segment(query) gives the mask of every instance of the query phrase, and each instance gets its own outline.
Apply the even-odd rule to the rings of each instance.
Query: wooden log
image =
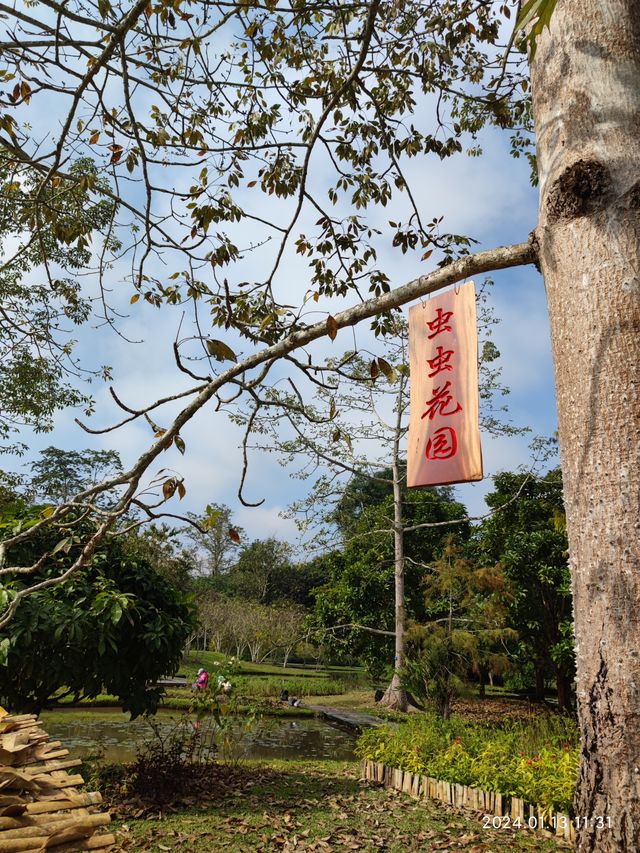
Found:
[[[44,761],[60,759],[69,755],[69,750],[65,749],[57,749],[49,751],[42,751],[41,749],[37,748],[32,756],[25,762],[25,766]]]
[[[420,777],[420,793],[422,798],[427,799],[428,797],[428,778],[425,774]]]
[[[421,778],[419,774],[415,773],[413,776],[413,781],[411,793],[413,797],[419,798],[420,794]]]
[[[73,787],[84,784],[84,778],[79,774],[71,776],[64,774],[64,776],[57,776],[54,774],[45,774],[37,774],[30,778],[39,785],[48,786],[58,789]]]
[[[97,825],[110,822],[108,814],[92,814],[85,808],[77,807],[70,813],[63,811],[48,812],[39,814],[27,813],[15,816],[0,816],[0,832],[18,829],[30,826],[50,826],[56,823],[68,822],[84,823],[86,819],[92,821],[98,817],[102,818],[106,816],[107,820],[99,820]]]
[[[502,794],[496,791],[495,798],[495,809],[494,814],[498,816],[502,816],[504,807],[503,798]]]
[[[107,835],[93,836],[85,840],[77,841],[69,845],[65,844],[54,847],[55,853],[76,853],[76,851],[99,850],[109,850],[116,844],[116,837],[112,834]],[[39,848],[33,851],[27,851],[24,853],[35,853],[41,849]]]
[[[405,770],[403,779],[402,790],[405,793],[410,794],[412,789],[413,783],[413,774]]]
[[[47,746],[52,749],[56,748],[60,748],[62,745],[61,741],[56,740],[54,741],[48,741]]]
[[[37,764],[24,767],[24,772],[28,775],[37,775],[50,772],[64,770],[71,768],[80,766],[82,763],[82,759],[76,758],[78,759],[56,760],[41,762]]]
[[[116,840],[114,834],[99,836],[94,836],[87,838],[81,835],[77,835],[77,837],[70,837],[51,847],[58,853],[76,853],[76,851],[97,850],[95,849],[108,850],[114,845]],[[43,849],[42,844],[39,840],[34,845],[34,839],[26,839],[24,840],[14,839],[14,846],[0,847],[1,853],[42,853]]]
[[[41,822],[7,829],[0,834],[0,841],[7,839],[37,837],[48,837],[67,829],[74,829],[78,828],[84,830],[110,824],[111,819],[109,814],[103,813],[101,814],[71,816],[67,815],[53,815],[41,816]]]
[[[519,816],[519,812],[518,808],[519,804],[519,800],[515,797],[511,797],[510,817],[512,822],[516,820]]]
[[[7,714],[0,718],[2,724],[10,723],[21,723],[21,722],[37,720],[37,716],[33,714],[25,714],[17,715]]]

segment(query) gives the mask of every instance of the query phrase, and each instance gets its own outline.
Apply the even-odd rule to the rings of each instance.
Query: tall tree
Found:
[[[186,593],[193,587],[193,577],[197,564],[194,554],[184,547],[179,535],[182,531],[164,524],[152,524],[144,528],[135,527],[124,539],[127,555],[148,562],[172,587]]]
[[[139,249],[132,276],[133,295],[154,304],[205,301],[225,341],[202,334],[200,325],[176,346],[177,363],[194,378],[194,387],[176,392],[185,406],[154,443],[117,481],[125,485],[116,513],[126,513],[144,473],[179,436],[184,425],[211,400],[221,410],[229,399],[267,380],[275,361],[369,318],[383,332],[394,307],[487,270],[539,262],[547,285],[556,376],[578,652],[578,705],[585,750],[576,801],[580,850],[624,851],[640,845],[640,727],[636,726],[640,661],[626,655],[626,643],[640,640],[635,613],[640,596],[639,557],[634,547],[640,499],[639,430],[640,302],[637,297],[638,193],[637,101],[640,84],[638,0],[531,0],[522,8],[535,40],[527,69],[521,18],[505,50],[503,42],[521,4],[440,0],[397,4],[332,2],[235,7],[213,2],[198,15],[146,2],[46,2],[37,10],[7,9],[4,76],[13,84],[0,115],[2,158],[16,175],[34,169],[39,179],[29,196],[27,223],[36,235],[45,217],[44,195],[72,177],[69,163],[81,152],[93,151],[99,174],[115,174],[115,189],[84,181],[98,197],[116,199],[130,247]],[[536,124],[541,213],[531,241],[469,255],[470,238],[442,233],[439,213],[416,201],[404,170],[408,157],[452,156],[468,142],[477,155],[475,135],[486,121],[511,129],[515,153],[528,152],[530,118]],[[278,300],[279,286],[291,274],[285,253],[292,244],[309,266],[308,299],[353,296],[354,306],[342,311],[325,302],[328,316],[309,326],[303,301]],[[444,266],[393,290],[388,283],[396,267],[379,262],[387,239],[398,252],[439,253]],[[406,192],[408,211],[382,230],[365,217],[366,208]],[[256,282],[248,281],[242,265],[246,243],[271,254]],[[71,571],[86,563],[117,518],[103,518]],[[175,252],[173,272],[156,279],[152,262]],[[126,420],[143,419],[160,401],[125,407]],[[34,134],[28,111],[45,103],[39,114],[49,126]],[[169,474],[162,489],[168,498],[186,487]],[[232,330],[249,341],[250,354],[238,357]],[[30,592],[27,587],[0,620],[9,620]],[[594,818],[611,815],[614,828],[601,834]],[[270,221],[256,198],[276,200]],[[69,508],[62,505],[45,523],[57,526]],[[187,360],[193,353],[205,363],[199,374]],[[244,221],[252,226],[247,242],[236,226]],[[290,369],[307,373],[306,356]],[[223,370],[210,359],[230,360]]]
[[[241,550],[236,564],[228,576],[226,587],[237,596],[263,604],[270,604],[288,599],[289,579],[295,571],[291,558],[291,548],[287,543],[272,537],[265,540],[255,540],[248,544]]]
[[[405,677],[416,696],[422,699],[433,699],[444,719],[449,719],[453,700],[472,672],[480,676],[482,668],[506,669],[509,663],[505,653],[506,641],[514,637],[515,632],[506,625],[505,591],[507,585],[502,571],[496,566],[480,569],[465,554],[449,533],[440,557],[431,562],[423,580],[426,620],[412,625],[408,633]]]
[[[29,487],[34,499],[42,502],[47,501],[55,503],[66,502],[77,493],[94,486],[122,471],[122,463],[118,452],[114,450],[64,450],[50,446],[40,452],[38,459],[31,463],[31,475]]]
[[[636,760],[640,752],[640,658],[623,652],[640,644],[640,626],[637,616],[640,599],[640,555],[637,548],[637,521],[640,514],[640,385],[640,300],[638,293],[637,247],[640,241],[640,148],[638,144],[640,75],[640,10],[637,0],[613,0],[607,4],[561,0],[531,62],[534,116],[537,130],[540,207],[536,233],[549,304],[574,605],[576,644],[578,650],[577,693],[583,752],[575,804],[576,815],[610,815],[614,825],[602,838],[588,819],[580,830],[577,847],[582,850],[626,850],[640,847],[640,777]]]
[[[570,578],[567,555],[568,543],[563,523],[564,514],[561,473],[558,469],[538,477],[523,474],[503,473],[494,477],[494,490],[485,498],[489,507],[498,511],[483,523],[477,534],[479,560],[486,565],[500,563],[513,589],[509,608],[511,625],[519,634],[524,658],[534,664],[538,698],[543,698],[545,678],[551,673],[555,679],[559,704],[562,709],[569,709],[574,669],[571,655],[565,654],[567,637],[572,631]],[[518,501],[513,500],[513,494],[518,494]]]
[[[228,506],[220,504],[207,505],[204,515],[200,517],[194,514],[188,515],[191,521],[196,522],[197,526],[190,525],[187,531],[188,538],[194,543],[196,555],[205,574],[212,578],[218,577],[228,572],[237,559],[239,546],[244,532],[231,524],[232,511]]]
[[[89,379],[95,374],[110,375],[107,367],[95,369],[80,363],[74,355],[68,329],[86,322],[91,312],[91,302],[82,291],[79,273],[91,263],[91,239],[94,233],[107,233],[115,212],[113,200],[92,198],[89,184],[107,187],[107,182],[98,176],[94,165],[89,158],[79,158],[70,166],[69,178],[41,190],[39,210],[35,211],[32,202],[34,191],[39,182],[38,169],[15,169],[0,155],[0,251],[2,255],[0,275],[0,384],[3,390],[0,408],[0,441],[4,442],[26,424],[39,432],[51,431],[54,411],[69,406],[81,406],[90,411],[93,404],[85,392],[77,389],[79,377]],[[26,448],[21,444],[0,444],[0,452],[21,452]],[[119,241],[112,232],[106,239],[108,249],[118,251]]]
[[[397,658],[397,600],[394,595],[397,570],[397,556],[392,526],[395,515],[395,500],[391,482],[387,481],[385,498],[367,504],[356,522],[348,526],[349,533],[336,551],[325,557],[331,572],[330,580],[316,591],[316,603],[311,624],[319,629],[318,638],[350,658],[361,657],[375,680],[379,681],[386,666],[393,661],[394,674],[404,668],[404,654],[399,664]],[[402,602],[403,620],[411,619],[424,621],[426,614],[421,580],[429,563],[439,557],[449,528],[447,523],[465,518],[465,508],[453,499],[452,490],[448,488],[409,491],[404,484],[401,493],[403,520],[403,572],[404,590]],[[468,523],[453,525],[458,537],[463,540],[468,534]],[[349,495],[348,505],[352,500],[360,504],[352,481],[344,489]],[[364,501],[371,495],[368,478],[362,480]]]

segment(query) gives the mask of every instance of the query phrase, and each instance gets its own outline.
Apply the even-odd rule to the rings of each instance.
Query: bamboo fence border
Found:
[[[547,837],[574,843],[576,837],[575,828],[569,816],[563,813],[556,813],[550,818],[555,821],[555,826],[544,817],[540,806],[527,803],[521,798],[504,796],[500,793],[448,782],[397,768],[389,767],[382,763],[364,759],[363,764],[363,778],[367,781],[403,792],[417,799],[431,799],[463,809],[479,812],[495,817],[508,818],[511,826],[517,819],[522,827],[526,827]]]

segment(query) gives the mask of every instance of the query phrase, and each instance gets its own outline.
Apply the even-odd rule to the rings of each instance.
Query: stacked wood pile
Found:
[[[115,840],[114,834],[101,834],[101,828],[111,823],[109,814],[97,811],[96,807],[102,800],[100,793],[83,793],[78,791],[77,786],[84,784],[83,776],[67,772],[81,764],[81,759],[70,759],[68,750],[61,748],[60,741],[51,741],[35,715],[9,715],[0,708],[0,853],[30,853],[52,849],[57,853],[69,853],[88,850],[112,851]]]

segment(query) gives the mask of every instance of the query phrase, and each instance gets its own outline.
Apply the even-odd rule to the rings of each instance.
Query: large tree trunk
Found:
[[[557,692],[558,708],[560,711],[567,712],[571,710],[571,677],[562,669],[558,667],[556,674],[556,686]]]
[[[394,553],[395,567],[394,576],[395,598],[395,647],[394,670],[392,680],[379,704],[393,710],[407,711],[409,706],[407,693],[402,683],[401,670],[404,665],[405,603],[404,580],[404,552],[401,477],[399,454],[401,406],[398,406],[398,420],[397,424],[392,465],[394,506]],[[402,380],[401,387],[405,386]]]
[[[542,33],[531,65],[541,193],[537,234],[550,311],[576,629],[578,710],[583,746],[575,809],[579,822],[578,851],[640,851],[640,195],[640,0],[559,0],[548,30]]]
[[[535,678],[534,697],[536,701],[544,701],[545,697],[545,669],[544,664],[537,663],[535,670]]]

